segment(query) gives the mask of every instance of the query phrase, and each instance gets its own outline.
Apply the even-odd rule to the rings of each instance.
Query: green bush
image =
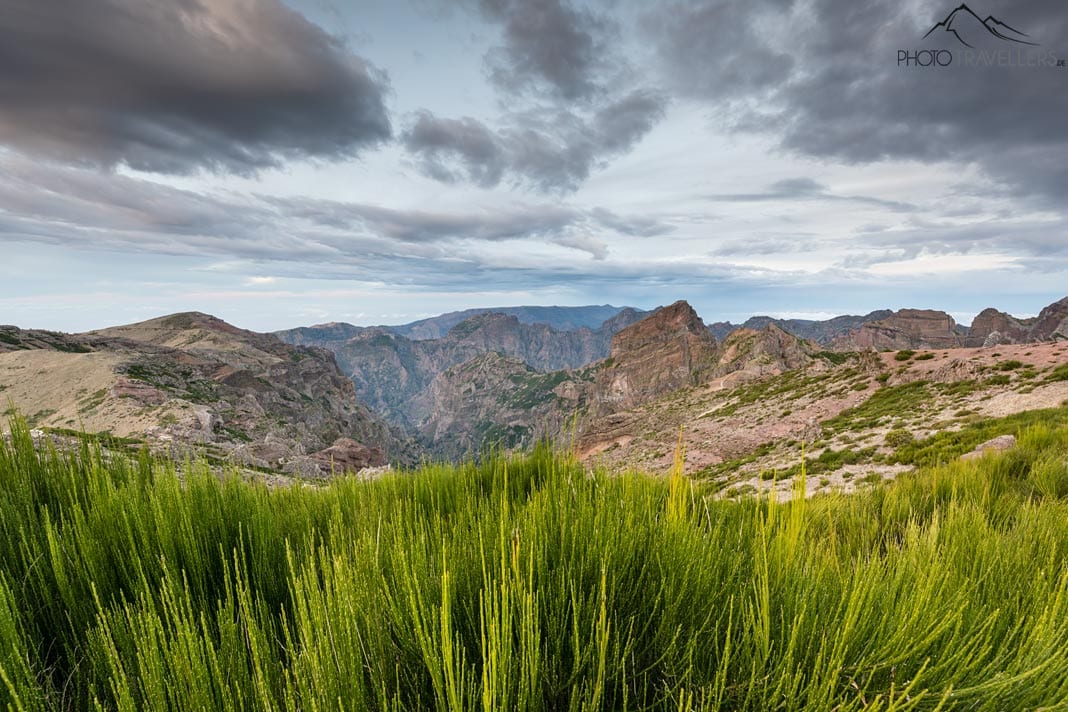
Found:
[[[917,353],[913,350],[908,349],[904,349],[897,352],[894,357],[895,360],[900,362],[907,361],[913,357]]]
[[[888,431],[884,439],[885,446],[896,449],[912,443],[915,439],[911,431],[901,428]]]

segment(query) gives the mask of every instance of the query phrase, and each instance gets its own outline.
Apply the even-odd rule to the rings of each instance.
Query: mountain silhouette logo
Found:
[[[1004,41],[1033,46],[1038,46],[1038,43],[1030,41],[1027,34],[1019,31],[991,15],[982,20],[967,4],[963,3],[948,14],[945,19],[935,24],[923,37],[926,38],[939,29],[951,34],[966,47],[973,48],[978,38],[989,35]]]

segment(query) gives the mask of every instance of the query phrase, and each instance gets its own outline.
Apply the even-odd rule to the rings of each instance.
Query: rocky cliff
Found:
[[[718,349],[713,375],[718,376],[735,375],[734,382],[774,375],[811,365],[820,348],[818,344],[801,339],[783,330],[773,323],[769,323],[760,330],[740,329],[731,333]]]
[[[0,327],[0,387],[38,427],[107,433],[142,440],[156,449],[201,448],[210,456],[260,468],[314,476],[329,470],[329,456],[315,457],[322,451],[346,449],[350,461],[373,466],[414,455],[400,437],[356,400],[354,385],[338,368],[331,353],[320,349],[286,345],[273,336],[242,330],[204,313],[183,313],[130,325],[73,335]],[[351,442],[363,448],[361,460]]]
[[[964,342],[964,346],[973,347],[991,346],[1003,343],[1020,343],[1028,340],[1030,328],[1034,324],[1034,319],[1018,319],[1006,313],[993,308],[988,308],[979,313],[974,319]]]
[[[540,438],[547,436],[558,440],[565,435],[572,416],[584,406],[591,379],[588,371],[562,371],[543,373],[536,371],[520,360],[493,351],[445,370],[435,377],[425,396],[427,417],[418,425],[418,437],[435,455],[452,459],[479,454],[487,448],[527,449]]]
[[[559,331],[545,324],[524,324],[515,316],[491,312],[478,314],[457,324],[441,339],[409,339],[381,326],[362,330],[347,338],[334,339],[320,327],[279,332],[280,337],[290,342],[311,343],[334,351],[343,370],[353,380],[362,401],[392,422],[413,432],[420,431],[435,411],[434,399],[426,397],[433,380],[448,369],[493,351],[520,360],[536,371],[549,372],[583,367],[608,355],[613,334],[640,319],[643,313],[624,308],[595,330],[583,327],[567,331]]]
[[[886,350],[925,348],[956,348],[963,347],[968,330],[958,326],[950,315],[942,311],[914,309],[902,309],[883,319],[866,323],[850,333],[834,340],[833,347],[839,351]]]
[[[975,317],[970,327],[961,327],[945,312],[929,310],[905,309],[892,313],[889,317],[866,323],[833,341],[833,347],[839,351],[916,349],[935,349],[990,346],[1004,344],[1038,343],[1068,339],[1068,297],[1047,306],[1035,318],[1018,318],[993,308],[986,308]]]
[[[651,315],[617,333],[613,339],[609,358],[598,372],[591,407],[592,416],[629,408],[681,387],[698,383],[711,370],[716,350],[715,339],[690,305],[683,300],[656,311]]]

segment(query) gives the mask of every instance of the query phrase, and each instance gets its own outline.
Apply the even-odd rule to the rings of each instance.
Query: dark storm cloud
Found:
[[[24,152],[70,162],[102,166],[122,164],[146,171],[186,173],[202,168],[248,173],[294,158],[337,158],[388,139],[392,132],[383,97],[389,87],[383,75],[328,34],[277,0],[173,0],[167,3],[130,0],[8,0],[0,24],[0,143]]]
[[[757,193],[715,194],[701,196],[706,199],[717,202],[769,202],[784,201],[794,203],[804,201],[821,201],[850,202],[879,207],[898,212],[912,212],[917,210],[917,206],[907,203],[860,195],[842,195],[834,193],[826,186],[810,178],[798,177],[778,181],[771,184],[766,191]]]
[[[403,144],[425,176],[448,183],[467,181],[488,189],[503,182],[547,193],[574,191],[588,178],[592,171],[629,152],[664,116],[668,100],[664,92],[643,87],[620,36],[619,28],[607,15],[565,0],[470,0],[464,4],[501,32],[501,43],[485,55],[488,77],[508,109],[494,125],[472,117],[440,117],[429,111],[416,112],[402,136]]]
[[[663,117],[667,98],[652,91],[638,90],[601,106],[591,114],[582,114],[566,109],[538,110],[512,115],[505,128],[494,130],[474,118],[453,119],[437,117],[428,112],[421,112],[402,137],[406,149],[417,157],[421,168],[428,176],[447,182],[465,179],[484,187],[493,187],[505,180],[543,192],[563,192],[576,189],[594,169],[627,152]]]
[[[794,0],[759,0],[726,2],[722,0],[695,0],[655,4],[644,18],[644,26],[657,45],[667,81],[682,95],[729,102],[735,99],[759,96],[788,78],[794,66],[791,48],[778,46],[770,31],[767,20],[790,10]]]
[[[923,40],[923,35],[957,5],[956,0],[942,4],[903,5],[899,0],[816,0],[806,3],[760,1],[727,3],[711,1],[680,3],[669,14],[659,11],[649,23],[669,77],[678,79],[675,90],[728,108],[730,127],[777,134],[785,148],[810,156],[857,163],[894,159],[978,164],[991,177],[1009,184],[1019,196],[1044,198],[1049,204],[1062,206],[1068,190],[1068,134],[1063,123],[1068,111],[1068,70],[1048,67],[966,67],[959,52],[952,66],[941,68],[898,67],[898,51],[931,48],[966,49],[941,32]],[[977,0],[971,4],[982,17],[990,14],[1030,34],[1040,47],[1000,44],[976,49],[1009,49],[1068,58],[1068,12],[1057,0]],[[789,25],[790,33],[776,32],[777,22]]]
[[[544,90],[566,101],[587,100],[601,89],[600,73],[606,69],[606,60],[610,51],[608,44],[611,32],[611,24],[606,17],[578,8],[563,0],[479,0],[478,5],[486,19],[502,27],[503,45],[492,50],[486,58],[491,80],[499,87],[510,93]]]

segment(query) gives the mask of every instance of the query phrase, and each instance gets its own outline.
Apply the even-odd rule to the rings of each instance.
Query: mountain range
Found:
[[[585,458],[608,458],[654,468],[664,465],[679,430],[703,435],[690,445],[693,464],[712,468],[785,439],[818,441],[826,422],[909,379],[941,383],[989,382],[984,395],[1008,409],[1058,403],[1060,381],[1040,381],[1061,364],[1068,341],[1067,297],[1024,319],[986,308],[965,328],[944,312],[914,309],[886,310],[819,321],[754,317],[740,325],[704,322],[688,303],[678,302],[651,312],[623,307],[520,307],[449,314],[398,327],[361,327],[336,322],[267,334],[245,331],[206,314],[186,313],[79,335],[0,326],[0,395],[45,433],[97,432],[170,453],[195,451],[255,471],[317,478],[334,470],[408,463],[422,457],[458,459],[495,447],[523,450],[542,437],[570,443]],[[1013,368],[983,380],[1011,352]]]

